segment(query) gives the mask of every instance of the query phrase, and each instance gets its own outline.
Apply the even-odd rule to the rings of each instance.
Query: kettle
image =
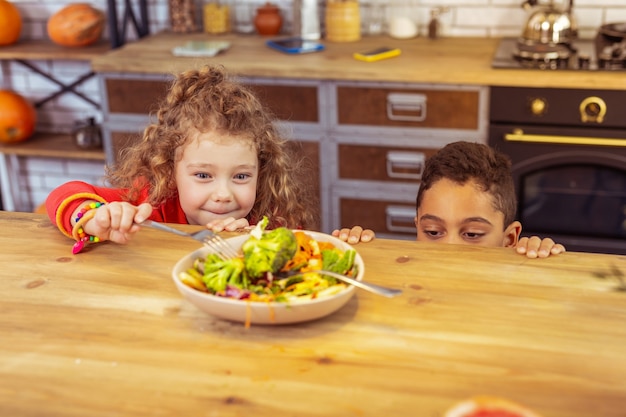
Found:
[[[554,0],[549,0],[548,4],[539,4],[538,0],[528,0],[521,4],[525,10],[530,10],[530,14],[523,30],[521,41],[528,45],[538,44],[547,45],[565,44],[569,45],[578,37],[578,29],[576,20],[572,12],[573,4],[573,0],[569,0],[569,4],[559,6]],[[566,3],[557,1],[557,3]]]
[[[90,117],[85,121],[76,122],[72,133],[76,146],[85,149],[94,149],[102,147],[102,139],[100,129],[96,124],[94,118]]]

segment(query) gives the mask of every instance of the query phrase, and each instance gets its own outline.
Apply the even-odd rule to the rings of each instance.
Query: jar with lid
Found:
[[[277,35],[280,31],[282,24],[282,18],[278,6],[268,2],[257,8],[254,20],[254,24],[258,34],[265,36],[272,35]]]
[[[203,5],[203,24],[205,33],[212,34],[221,34],[229,32],[230,28],[229,6],[214,2]]]
[[[387,26],[389,36],[399,39],[409,39],[418,36],[419,32],[419,28],[418,24],[419,18],[419,3],[415,0],[392,0],[389,7],[389,17]]]
[[[326,40],[333,42],[349,42],[361,40],[361,25],[359,3],[352,0],[342,1],[330,0],[326,6],[325,18],[326,34]]]

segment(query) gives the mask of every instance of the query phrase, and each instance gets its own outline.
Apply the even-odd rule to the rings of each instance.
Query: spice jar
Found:
[[[361,40],[361,27],[359,5],[357,1],[331,1],[327,4],[325,14],[326,36],[326,40],[333,42],[349,42]]]
[[[197,30],[195,19],[195,5],[193,0],[169,0],[169,11],[171,28],[173,32],[180,33],[187,33],[196,32]]]
[[[203,14],[204,32],[211,34],[219,34],[226,33],[230,30],[229,7],[225,5],[221,5],[216,3],[210,3],[203,6]]]
[[[282,18],[278,7],[275,5],[268,2],[264,5],[258,8],[254,21],[255,28],[259,34],[264,36],[271,35],[277,35],[280,31],[282,24]]]

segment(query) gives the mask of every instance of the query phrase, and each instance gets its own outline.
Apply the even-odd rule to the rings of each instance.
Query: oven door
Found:
[[[518,202],[517,218],[521,222],[524,236],[537,235],[551,238],[565,245],[568,250],[620,254],[626,254],[626,133],[622,130],[543,127],[526,127],[506,125],[491,125],[490,130],[490,144],[511,157]]]

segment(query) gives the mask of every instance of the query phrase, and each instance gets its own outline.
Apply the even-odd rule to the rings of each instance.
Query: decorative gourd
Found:
[[[11,3],[5,0],[0,0],[0,46],[10,45],[16,42],[19,38],[21,30],[22,24],[21,16],[18,9]]]
[[[47,29],[48,35],[53,42],[62,46],[71,47],[81,47],[90,45],[98,41],[102,34],[105,24],[105,17],[104,13],[88,4],[83,3],[69,4],[51,16],[47,24]]]
[[[35,130],[36,118],[36,112],[34,107],[26,98],[12,91],[6,90],[0,90],[0,143],[10,143],[21,142],[31,137]]]

